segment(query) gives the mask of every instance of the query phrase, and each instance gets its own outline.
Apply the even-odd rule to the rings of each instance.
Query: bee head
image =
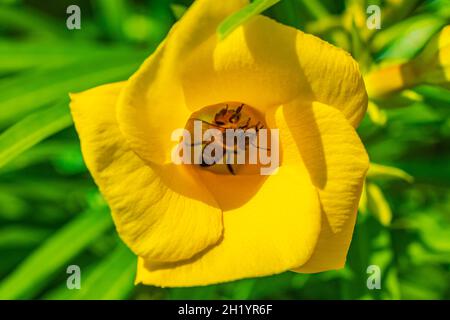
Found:
[[[234,124],[238,123],[241,117],[241,112],[244,105],[239,106],[236,110],[231,109],[231,110],[228,109],[228,105],[217,113],[216,113],[214,118],[214,122],[219,125],[225,125],[229,123]]]

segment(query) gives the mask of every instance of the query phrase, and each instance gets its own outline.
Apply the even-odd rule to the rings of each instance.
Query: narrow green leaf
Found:
[[[396,24],[412,14],[417,8],[420,3],[424,1],[421,0],[393,0],[386,4],[382,7],[383,17],[382,19],[383,27],[387,27]],[[375,4],[374,2],[370,4]]]
[[[409,60],[416,56],[424,47],[433,36],[437,32],[446,24],[445,20],[430,14],[425,14],[405,25],[404,28],[398,28],[394,29],[394,32],[384,34],[389,40],[384,40],[379,38],[375,40],[377,48],[381,44],[378,42],[385,43],[390,40],[395,40],[390,45],[377,56],[377,61],[386,60]],[[382,33],[377,37],[383,37]],[[385,31],[388,32],[389,28]]]
[[[426,100],[432,102],[434,106],[434,104],[442,105],[443,108],[447,109],[450,104],[450,90],[436,86],[424,85],[423,86],[419,86],[413,89],[413,91],[424,97]]]
[[[246,279],[240,281],[236,283],[234,283],[233,290],[231,298],[234,300],[245,300],[250,299],[253,289],[257,281],[256,279]]]
[[[61,28],[59,24],[47,16],[38,11],[32,10],[29,6],[25,7],[17,8],[6,6],[0,6],[0,27],[6,27],[9,29],[14,29],[27,32],[32,35],[47,39],[56,39],[64,35],[65,28]]]
[[[126,56],[122,54],[113,53],[83,60],[76,63],[52,70],[41,70],[24,73],[15,77],[4,80],[0,80],[0,126],[17,119],[25,115],[29,112],[45,105],[66,97],[69,92],[76,92],[88,89],[94,86],[128,78],[137,68],[147,54],[142,52],[137,54],[130,54]]]
[[[403,99],[406,104],[409,100],[409,105],[403,105],[405,106],[391,109],[385,109],[390,121],[398,126],[400,124],[406,128],[407,127],[417,126],[413,133],[408,133],[407,138],[409,138],[417,134],[422,126],[426,125],[442,123],[445,119],[434,108],[423,102],[424,100],[423,96],[418,95],[412,91],[406,90],[396,98],[390,98],[385,102],[383,102],[383,106],[392,103],[392,104],[396,103],[400,106]],[[414,101],[414,95],[417,95],[423,101]],[[404,94],[412,92],[412,94],[408,96]],[[445,106],[447,110],[448,104]]]
[[[220,39],[226,38],[230,33],[253,17],[257,15],[279,2],[281,0],[256,0],[250,4],[239,11],[228,17],[220,24],[217,31]]]
[[[58,68],[81,61],[92,58],[109,56],[113,51],[115,55],[129,56],[130,52],[130,48],[126,46],[107,46],[85,41],[68,41],[64,40],[54,41],[22,41],[7,39],[0,39],[0,72],[7,72],[18,71],[29,68]]]
[[[296,1],[292,0],[285,0],[278,3],[278,4],[266,10],[265,15],[270,17],[281,23],[286,25],[291,26],[297,29],[305,29],[304,23],[310,19],[310,16],[302,9],[300,4]]]
[[[29,299],[35,296],[45,285],[45,281],[49,279],[54,273],[63,268],[66,269],[66,264],[103,233],[112,226],[112,221],[106,209],[99,210],[89,210],[78,216],[62,228],[30,255],[6,278],[0,284],[0,299]]]
[[[29,247],[36,246],[41,242],[50,234],[50,230],[36,227],[18,226],[8,226],[0,229],[0,248],[8,248]]]
[[[44,141],[30,148],[14,158],[14,161],[10,161],[4,166],[0,168],[0,175],[23,169],[30,166],[50,161],[55,164],[67,159],[67,155],[71,156],[80,153],[80,145],[78,141]]]
[[[372,58],[371,54],[367,49],[367,44],[366,37],[361,31],[360,27],[358,27],[356,17],[356,12],[353,18],[350,31],[351,45],[352,49],[351,52],[353,57],[358,61],[360,66],[363,73],[367,72],[368,67],[372,62]],[[356,11],[356,7],[354,10]]]
[[[101,300],[115,300],[128,298],[134,286],[134,279],[136,271],[137,258],[124,244],[120,242],[112,253],[109,254],[106,258],[89,270],[82,274],[81,290],[70,290],[64,285],[46,295],[44,299],[54,299]]]
[[[64,101],[64,103],[60,103],[48,108],[35,112],[8,129],[0,135],[0,168],[26,150],[48,137],[68,127],[72,124],[72,120],[68,105],[68,101]]]
[[[422,7],[421,6],[420,11],[430,12],[431,13],[435,15],[437,15],[448,20],[450,17],[450,1],[448,0],[432,0],[430,1],[426,1]]]
[[[59,202],[63,199],[66,200],[68,193],[83,193],[93,188],[92,181],[86,177],[78,179],[69,179],[66,177],[60,177],[60,179],[56,179],[52,176],[49,176],[48,172],[44,171],[41,175],[35,175],[29,178],[26,174],[22,175],[21,174],[15,175],[14,183],[1,181],[0,186],[0,195],[9,194],[17,196],[19,199],[23,199],[30,203],[34,203],[38,201],[47,201],[52,203],[53,207],[58,208],[55,204]],[[64,212],[57,215],[60,217],[66,217],[68,213]],[[29,209],[28,214],[34,214],[33,210]],[[45,181],[45,188],[42,187],[42,181]]]
[[[383,49],[386,51],[381,52],[384,56],[395,55],[399,56],[400,58],[412,56],[416,53],[423,47],[423,43],[411,43],[410,48],[413,54],[408,53],[407,40],[400,40],[403,38],[408,38],[419,37],[419,40],[424,34],[425,41],[431,37],[437,30],[445,24],[445,20],[428,13],[414,16],[399,22],[393,25],[376,32],[371,42],[371,46],[374,51],[379,51]],[[431,33],[431,35],[427,37],[426,33]],[[423,31],[419,29],[423,27]],[[397,53],[396,50],[400,50]]]
[[[367,176],[369,178],[373,178],[390,179],[394,178],[395,179],[400,179],[410,183],[414,182],[414,178],[410,175],[404,171],[398,168],[371,163],[370,166]]]
[[[417,181],[424,182],[435,185],[441,185],[450,186],[450,157],[447,153],[442,153],[437,157],[433,157],[428,154],[422,155],[415,158],[411,158],[400,161],[396,161],[391,164],[401,168],[406,171],[411,173]],[[430,131],[426,131],[427,133]]]
[[[436,263],[425,265],[419,265],[419,267],[409,267],[406,272],[403,272],[400,285],[403,300],[435,300],[448,299],[448,285],[449,281],[448,276],[448,270],[440,266]],[[410,253],[410,258],[415,258],[416,251]],[[415,245],[410,248],[417,248],[417,246]],[[427,253],[428,253],[427,249],[422,249]]]
[[[26,215],[26,213],[30,210],[29,205],[24,199],[13,192],[9,188],[0,186],[0,220],[15,221],[23,219]],[[7,184],[11,186],[11,183]]]

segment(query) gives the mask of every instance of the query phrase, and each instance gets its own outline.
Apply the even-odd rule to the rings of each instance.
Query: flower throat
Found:
[[[228,102],[205,107],[191,115],[185,128],[189,133],[189,137],[194,135],[194,141],[189,140],[186,147],[190,148],[187,157],[202,170],[207,170],[216,174],[239,175],[265,174],[261,171],[262,167],[272,162],[272,147],[273,139],[271,130],[267,127],[264,116],[252,107],[244,103],[234,102]]]

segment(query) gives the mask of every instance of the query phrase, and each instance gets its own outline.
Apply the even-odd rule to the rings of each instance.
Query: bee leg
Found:
[[[227,164],[227,167],[229,171],[232,175],[235,175],[235,172],[233,166],[231,164]]]
[[[264,148],[257,145],[253,144],[253,142],[251,142],[251,145],[256,148],[258,149],[270,151],[272,149],[270,148]]]
[[[238,128],[241,129],[248,129],[249,127],[249,123],[250,125],[251,118],[248,118],[246,124]]]

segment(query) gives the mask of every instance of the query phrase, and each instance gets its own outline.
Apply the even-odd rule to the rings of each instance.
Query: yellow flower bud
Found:
[[[387,96],[396,92],[422,84],[427,84],[447,86],[450,82],[450,26],[446,26],[436,35],[432,38],[421,53],[415,58],[409,62],[397,64],[382,68],[371,73],[365,77],[366,84],[369,96],[373,98]]]
[[[414,70],[419,77],[418,82],[422,83],[431,84],[444,85],[450,83],[450,25],[448,25],[430,41],[426,47],[418,57],[412,61]]]

